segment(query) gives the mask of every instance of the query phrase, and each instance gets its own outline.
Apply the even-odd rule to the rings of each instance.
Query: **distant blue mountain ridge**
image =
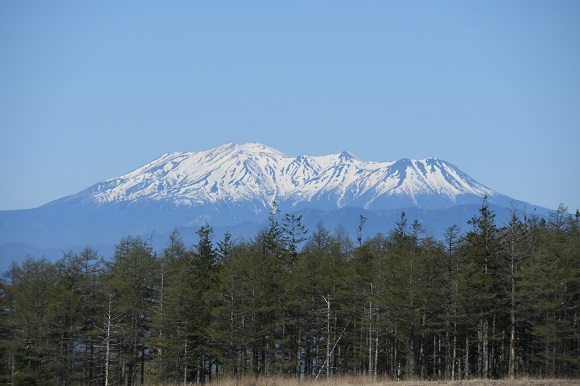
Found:
[[[169,153],[125,175],[98,183],[78,193],[33,209],[0,211],[0,269],[6,269],[11,261],[18,261],[27,256],[45,256],[52,260],[62,257],[62,251],[77,251],[86,246],[94,247],[107,258],[113,253],[115,244],[126,235],[138,235],[150,240],[156,249],[163,249],[172,229],[179,229],[187,242],[194,242],[196,229],[207,223],[215,229],[216,239],[228,231],[236,238],[252,238],[264,224],[275,200],[281,212],[301,215],[307,228],[313,229],[320,221],[331,231],[340,225],[354,240],[361,214],[367,218],[363,232],[368,238],[380,232],[386,234],[392,230],[404,211],[409,222],[416,220],[430,233],[441,240],[446,229],[456,224],[465,228],[468,220],[477,214],[485,195],[500,226],[508,220],[512,207],[543,217],[549,216],[548,209],[517,201],[483,186],[450,163],[434,158],[380,162],[361,161],[349,152],[320,156],[289,157],[272,148],[259,143],[241,144],[228,143],[206,151],[183,153]]]

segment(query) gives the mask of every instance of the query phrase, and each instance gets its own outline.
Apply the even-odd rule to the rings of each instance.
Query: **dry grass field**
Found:
[[[562,379],[538,379],[524,378],[513,380],[509,379],[499,380],[473,380],[451,381],[429,381],[407,380],[397,382],[396,380],[373,380],[372,378],[358,377],[347,377],[345,378],[336,378],[329,380],[324,379],[315,381],[299,381],[294,379],[274,378],[266,378],[256,379],[252,378],[223,380],[211,382],[211,385],[222,386],[420,386],[458,386],[462,385],[475,386],[564,386],[580,385],[580,380]]]

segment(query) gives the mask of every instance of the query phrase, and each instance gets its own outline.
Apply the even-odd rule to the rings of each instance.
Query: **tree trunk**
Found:
[[[110,354],[110,348],[111,326],[112,316],[111,312],[112,304],[112,294],[110,294],[109,297],[107,317],[106,338],[106,342],[105,365],[105,386],[109,386],[109,376]]]
[[[488,322],[487,318],[484,318],[483,323],[483,378],[488,379],[489,377],[489,340],[488,331],[489,329]]]
[[[512,256],[511,269],[512,270],[511,277],[511,302],[510,317],[511,331],[510,336],[509,359],[509,376],[511,379],[515,379],[515,365],[516,361],[515,340],[515,279],[514,264],[514,260],[513,256],[514,252],[512,252]]]
[[[470,374],[469,373],[469,338],[468,331],[466,331],[465,346],[465,352],[464,371],[464,379],[469,379]]]
[[[458,336],[454,335],[453,342],[452,358],[451,369],[451,380],[454,381],[455,381],[455,366],[457,358],[456,354],[458,353],[456,351],[457,347],[456,345],[457,337]]]
[[[330,363],[330,344],[331,346],[330,337],[330,307],[331,305],[329,296],[328,296],[324,299],[327,304],[327,321],[326,342],[326,378],[329,379],[330,377],[329,365]]]
[[[188,348],[188,344],[187,340],[185,340],[184,349],[183,369],[183,381],[184,385],[187,385],[187,360]]]
[[[145,346],[146,345],[142,344],[141,351],[141,385],[145,384],[144,383],[145,367]]]

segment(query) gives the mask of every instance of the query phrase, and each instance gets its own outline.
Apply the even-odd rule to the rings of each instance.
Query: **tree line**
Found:
[[[56,262],[30,258],[12,265],[0,280],[0,382],[10,384],[75,384],[98,385],[158,383],[206,383],[218,377],[277,376],[301,378],[330,378],[348,373],[376,377],[460,380],[473,378],[536,377],[577,377],[580,372],[580,213],[571,216],[563,205],[544,220],[514,208],[507,224],[497,224],[485,198],[478,213],[467,223],[465,232],[457,225],[448,228],[443,239],[435,240],[419,222],[407,220],[404,211],[395,227],[386,234],[366,235],[362,215],[354,241],[341,226],[331,231],[321,223],[311,230],[305,229],[299,216],[279,214],[274,204],[267,223],[252,240],[233,240],[229,233],[216,242],[211,225],[200,227],[195,245],[187,246],[175,230],[162,251],[155,253],[147,241],[131,235],[120,240],[111,259],[103,259],[96,250],[88,247],[79,253],[67,252]]]

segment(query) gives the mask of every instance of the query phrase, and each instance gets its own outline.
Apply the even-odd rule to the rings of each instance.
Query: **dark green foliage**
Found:
[[[297,216],[286,215],[281,222],[275,201],[267,225],[251,240],[233,240],[229,233],[214,244],[212,227],[206,224],[197,231],[198,242],[186,247],[177,231],[170,235],[167,246],[158,256],[142,238],[128,236],[120,241],[114,255],[106,264],[93,249],[87,248],[78,255],[69,251],[56,264],[43,259],[28,259],[11,267],[0,281],[0,382],[12,384],[118,384],[205,383],[222,376],[284,376],[300,378],[327,378],[347,374],[395,377],[399,374],[422,379],[454,379],[518,377],[524,376],[579,377],[580,368],[580,212],[570,216],[563,206],[546,222],[515,208],[508,224],[497,224],[485,198],[478,213],[467,224],[469,231],[462,233],[458,225],[448,229],[443,240],[434,240],[423,226],[402,214],[396,228],[379,235],[364,235],[365,217],[361,217],[354,244],[341,226],[330,232],[322,223],[308,233]]]
[[[193,297],[193,290],[192,285],[194,281],[192,269],[193,263],[193,252],[184,245],[178,232],[174,231],[170,236],[168,244],[164,250],[160,259],[159,288],[157,300],[157,306],[154,318],[155,333],[152,337],[152,341],[156,348],[154,378],[159,381],[164,380],[177,383],[181,380],[188,377],[191,360],[189,350],[189,319],[192,307]]]
[[[152,325],[158,292],[159,274],[158,260],[152,253],[150,248],[140,237],[126,237],[117,245],[115,254],[108,268],[108,273],[105,284],[108,294],[112,295],[119,315],[118,323],[123,326],[113,337],[115,344],[115,361],[111,378],[113,383],[125,383],[129,385],[136,383],[138,379],[142,382],[145,376],[145,363],[151,360],[152,347],[148,344],[152,334]]]
[[[59,366],[56,362],[56,355],[59,349],[59,344],[51,340],[51,301],[56,291],[58,280],[58,272],[55,265],[43,259],[38,260],[26,259],[21,265],[15,266],[8,272],[7,293],[9,304],[8,322],[11,329],[11,341],[9,345],[12,357],[8,361],[10,373],[6,377],[15,384],[40,384],[56,382],[53,371]]]
[[[561,206],[552,216],[547,228],[540,231],[537,248],[530,261],[524,266],[520,285],[525,302],[521,305],[530,341],[525,353],[530,361],[529,371],[542,376],[557,376],[561,374],[578,375],[580,363],[579,357],[580,333],[578,319],[580,308],[580,236],[575,219],[566,214],[566,209]]]
[[[281,238],[285,245],[285,250],[287,254],[286,261],[286,265],[292,265],[296,260],[298,256],[298,248],[306,239],[307,230],[301,222],[302,216],[298,216],[286,214],[282,229],[283,233]]]

